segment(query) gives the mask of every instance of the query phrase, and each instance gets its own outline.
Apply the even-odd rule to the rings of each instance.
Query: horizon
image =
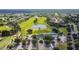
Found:
[[[79,9],[0,9],[0,13],[26,13],[39,12],[50,12],[48,13],[52,12],[52,13],[56,12],[63,13],[79,13]]]

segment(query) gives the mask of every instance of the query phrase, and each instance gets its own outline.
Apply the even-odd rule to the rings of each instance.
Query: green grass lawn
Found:
[[[62,32],[64,35],[68,35],[66,34],[68,33],[66,27],[61,27],[60,29],[59,27],[59,32]]]
[[[8,27],[10,26],[4,25],[6,26],[0,26],[0,31],[7,30],[8,31],[12,29],[13,28]]]
[[[34,17],[29,18],[28,20],[24,21],[19,24],[21,29],[21,32],[20,32],[22,36],[22,38],[26,38],[25,37],[27,34],[27,30],[31,28],[34,24],[34,20],[37,18]],[[38,18],[37,24],[38,23],[39,24],[43,24],[47,26],[47,28],[39,31],[40,30],[34,29],[33,30],[33,34],[46,33],[51,31],[50,27],[45,21],[48,19],[45,17],[42,17]],[[2,49],[8,45],[11,44],[11,41],[16,38],[12,36],[7,36],[9,37],[3,37],[2,41],[0,41],[0,49]],[[13,28],[11,28],[7,26],[0,26],[0,31],[7,30],[8,30],[8,31],[12,29]]]
[[[59,49],[60,50],[67,50],[67,43],[66,42],[64,43],[58,43],[57,46]]]
[[[34,17],[30,17],[32,18],[28,18],[30,19],[25,21],[26,22],[22,22],[18,25],[20,25],[22,37],[27,35],[27,30],[31,28],[34,24],[34,20],[36,20],[36,18]],[[45,17],[42,17],[38,18],[38,19],[37,23],[40,24],[45,24],[47,26],[48,25],[45,21],[48,19]],[[39,34],[38,31],[39,30],[33,29],[33,34]],[[41,30],[40,33],[43,32],[41,33],[46,32],[44,30],[52,31],[51,30],[50,28],[46,28],[48,29]]]
[[[9,43],[10,45],[11,40],[15,38],[13,36],[9,36],[7,37],[3,37],[1,41],[0,42],[0,49],[1,49],[8,45]],[[10,31],[12,28],[6,25],[2,26],[0,26],[0,30],[1,32],[5,30]]]
[[[16,38],[12,36],[7,36],[9,37],[4,37],[0,42],[0,49],[2,49],[10,44],[12,43],[10,42]]]

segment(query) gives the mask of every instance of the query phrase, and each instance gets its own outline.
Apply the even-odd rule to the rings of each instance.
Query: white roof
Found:
[[[43,25],[37,24],[32,27],[33,28],[38,29],[42,29],[47,28],[46,25]]]

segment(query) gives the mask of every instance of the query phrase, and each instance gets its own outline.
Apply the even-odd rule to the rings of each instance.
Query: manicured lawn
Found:
[[[10,45],[11,40],[15,38],[13,36],[9,36],[7,37],[3,37],[1,41],[0,42],[0,49],[2,49],[8,45],[9,43]],[[10,31],[12,28],[6,25],[2,26],[0,26],[0,30],[1,32],[5,30]]]
[[[4,25],[6,26],[0,26],[0,31],[7,30],[8,31],[12,29],[13,28],[9,28],[11,27]]]
[[[20,25],[22,37],[27,35],[27,30],[33,27],[31,26],[34,26],[34,20],[37,18],[34,17],[30,17],[32,18],[28,18],[30,19],[24,22],[22,22],[18,25]],[[47,24],[48,25],[45,21],[47,20],[46,17],[40,17],[39,19],[38,17],[37,23],[39,24],[43,24],[47,26],[48,28]],[[33,29],[33,34],[40,34],[38,32],[39,32],[39,30],[35,29]],[[41,30],[40,31],[40,33],[43,32],[41,33],[46,32],[43,30],[51,31],[51,29],[49,28]]]
[[[33,17],[30,18],[30,19],[24,22],[22,22],[19,24],[21,29],[21,33],[22,37],[26,36],[27,31],[26,30],[31,28],[33,24],[34,25],[33,21],[36,19]]]
[[[60,50],[67,50],[67,43],[58,43],[57,46]]]
[[[61,32],[65,35],[68,33],[66,28],[64,27],[60,28],[59,29],[60,33]]]
[[[7,36],[9,37],[5,37],[1,40],[3,41],[0,41],[0,49],[2,49],[8,45],[12,43],[10,42],[16,38],[12,36]]]
[[[34,17],[32,17],[27,20],[23,22],[22,22],[19,24],[21,29],[21,32],[20,32],[22,36],[22,38],[26,38],[25,37],[27,34],[27,30],[31,28],[32,28],[32,26],[36,25],[34,24],[34,20],[37,18]],[[39,30],[35,29],[31,29],[33,30],[33,34],[37,34],[50,32],[51,31],[50,27],[45,21],[47,20],[46,17],[42,17],[38,18],[37,24],[38,23],[39,24],[43,24],[47,26],[47,28],[45,29]],[[16,38],[12,36],[7,36],[9,37],[4,37],[0,42],[0,49],[2,49],[8,45],[11,44],[11,41]],[[5,25],[6,26],[0,26],[0,31],[7,30],[8,30],[8,31],[12,29],[12,28],[9,27]]]
[[[44,22],[48,19],[45,17],[41,17],[39,18],[38,19],[37,23],[39,24],[43,24],[47,22]]]

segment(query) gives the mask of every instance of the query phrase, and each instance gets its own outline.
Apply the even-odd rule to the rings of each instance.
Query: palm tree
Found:
[[[37,41],[35,38],[33,41],[32,39],[32,42],[34,46],[35,47],[36,47]]]
[[[37,17],[34,21],[34,24],[36,24],[38,20],[37,21]]]
[[[32,29],[29,29],[27,30],[28,34],[32,34]]]
[[[60,32],[59,31],[58,28],[53,28],[52,31],[56,33]]]
[[[15,42],[15,47],[17,47],[21,41],[22,40],[18,37],[17,37],[14,42]]]
[[[47,48],[52,40],[52,37],[48,35],[47,36],[46,35],[44,39],[45,41],[46,46]]]
[[[43,43],[43,40],[40,40],[39,43]]]
[[[36,36],[36,35],[31,36],[33,37],[33,38],[32,42],[34,47],[37,47],[38,50],[38,40]]]
[[[72,43],[68,43],[68,45],[67,49],[69,50],[73,50]]]
[[[2,32],[2,36],[9,36],[10,34],[10,32],[5,30],[3,31]]]
[[[26,44],[26,40],[23,40],[22,42],[22,46],[25,50]]]

